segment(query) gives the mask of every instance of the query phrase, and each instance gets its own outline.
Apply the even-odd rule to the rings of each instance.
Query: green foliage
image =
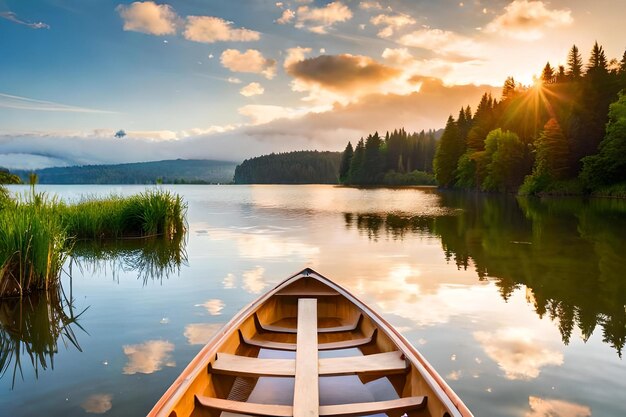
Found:
[[[382,180],[382,184],[389,185],[398,185],[402,186],[417,185],[436,185],[437,183],[433,175],[433,174],[415,170],[411,172],[407,173],[402,173],[395,171],[390,171],[386,173]]]
[[[96,165],[48,168],[35,171],[39,178],[39,183],[44,184],[154,184],[156,179],[160,178],[164,184],[178,183],[187,184],[231,183],[235,171],[236,163],[225,161],[203,160],[166,160],[159,161],[111,165]],[[28,181],[29,171],[15,171],[20,177]]]
[[[455,177],[458,161],[465,151],[465,145],[458,128],[457,124],[451,115],[447,122],[446,127],[438,145],[434,160],[434,171],[436,179],[440,186],[445,187],[449,187],[453,185],[455,181]]]
[[[486,147],[485,158],[487,162],[486,170],[487,174],[482,184],[482,190],[489,191],[509,192],[517,190],[523,181],[526,155],[526,147],[515,133],[507,131],[505,132],[500,129],[496,129],[489,133],[486,139]]]
[[[349,176],[350,166],[354,152],[351,142],[349,142],[345,149],[342,155],[339,171],[339,181],[344,183],[349,181]]]
[[[21,178],[17,175],[13,174],[8,170],[4,168],[0,168],[0,184],[21,184],[22,182]]]
[[[609,121],[606,128],[606,135],[604,139],[600,144],[599,154],[590,156],[583,159],[583,169],[580,176],[590,189],[613,183],[620,183],[626,181],[626,94],[621,94],[617,102],[613,103],[610,107],[609,116]]]
[[[236,168],[234,178],[236,184],[337,184],[341,157],[341,153],[337,152],[297,151],[293,152],[265,155],[246,160]]]
[[[582,58],[576,45],[573,45],[568,54],[567,62],[568,68],[567,75],[573,80],[578,80],[582,76],[583,70],[583,63]]]

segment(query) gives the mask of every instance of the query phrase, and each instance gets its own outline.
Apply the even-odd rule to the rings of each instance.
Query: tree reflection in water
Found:
[[[597,326],[601,328],[604,342],[612,346],[620,357],[626,342],[626,284],[624,268],[626,264],[626,201],[596,199],[585,201],[578,199],[533,199],[443,192],[441,203],[443,207],[455,209],[456,215],[435,217],[413,216],[409,213],[344,213],[346,227],[355,228],[372,239],[384,238],[402,240],[409,234],[438,236],[448,260],[454,261],[459,268],[475,267],[479,280],[493,279],[506,301],[515,289],[523,285],[530,289],[527,297],[540,317],[547,315],[557,321],[563,342],[568,345],[575,326],[579,328],[585,341],[592,335]]]

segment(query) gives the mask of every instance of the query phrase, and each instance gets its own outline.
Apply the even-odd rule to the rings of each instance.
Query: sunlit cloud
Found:
[[[233,23],[218,17],[208,16],[188,16],[185,30],[183,34],[186,39],[203,43],[209,43],[229,41],[241,42],[256,41],[260,39],[260,33],[255,31],[243,28],[234,28]]]
[[[127,358],[127,363],[123,369],[123,373],[128,375],[137,373],[150,374],[155,372],[161,370],[163,366],[172,367],[176,365],[170,354],[174,351],[174,344],[163,340],[150,340],[140,344],[128,345],[123,345],[123,351]]]
[[[218,299],[210,299],[205,302],[205,303],[197,305],[195,306],[201,306],[205,308],[209,314],[213,316],[218,315],[220,315],[222,310],[224,307],[224,303],[222,300]]]
[[[243,52],[233,49],[228,49],[221,53],[220,61],[224,67],[234,72],[251,73],[262,74],[268,79],[272,79],[276,74],[276,61],[274,60],[265,58],[259,50],[249,49]]]
[[[563,354],[544,345],[542,341],[536,339],[531,331],[525,328],[506,328],[493,332],[479,331],[474,333],[474,337],[481,345],[489,357],[496,362],[505,373],[506,378],[512,380],[525,380],[537,378],[544,366],[559,366],[563,364]]]
[[[223,279],[222,284],[224,289],[232,289],[236,287],[236,278],[234,274],[230,273],[228,273],[226,277]]]
[[[140,2],[139,1],[126,5],[117,5],[116,10],[124,21],[123,29],[126,31],[134,31],[159,36],[176,34],[176,26],[178,17],[173,8],[166,4],[159,5],[151,1]]]
[[[503,33],[507,35],[518,39],[530,41],[539,39],[543,37],[545,29],[571,25],[574,21],[570,10],[566,9],[549,9],[544,1],[522,0],[515,0],[505,7],[504,13],[498,16],[484,28],[486,33]]]
[[[416,23],[415,19],[410,16],[406,14],[397,14],[393,15],[387,14],[380,14],[373,17],[369,20],[374,26],[381,27],[380,31],[378,32],[378,36],[382,38],[388,38],[395,34],[394,32],[406,26],[411,25]]]
[[[49,101],[40,100],[8,94],[0,93],[0,108],[6,108],[22,110],[58,112],[85,113],[110,114],[114,114],[115,112],[68,105]]]
[[[290,9],[286,9],[282,11],[281,17],[276,20],[276,23],[283,25],[290,23],[294,20],[296,15],[295,12]]]
[[[525,414],[525,417],[591,417],[592,413],[591,408],[587,406],[567,401],[552,399],[547,399],[531,396],[529,398],[529,405],[531,410]]]
[[[382,10],[383,8],[379,1],[361,1],[359,4],[359,8],[363,9],[364,10]]]
[[[286,56],[283,64],[284,68],[288,68],[291,65],[304,60],[308,54],[313,50],[307,47],[300,47],[296,47],[290,48],[286,50]]]
[[[8,11],[0,12],[0,17],[18,24],[26,26],[32,29],[50,29],[50,26],[48,24],[41,22],[30,22],[20,19],[14,12]]]
[[[296,16],[296,28],[304,28],[312,32],[322,34],[327,33],[328,30],[338,23],[344,22],[351,19],[353,15],[349,7],[339,1],[335,1],[318,8],[315,7],[303,6],[298,7]]]
[[[398,43],[407,46],[425,49],[441,55],[454,54],[461,56],[477,57],[482,55],[481,50],[481,46],[473,39],[459,34],[452,31],[438,29],[424,28],[402,36],[398,39]]]
[[[260,95],[262,95],[265,91],[261,84],[257,82],[253,82],[245,86],[240,89],[240,94],[246,97],[250,97]]]
[[[242,80],[236,77],[228,77],[227,80],[228,83],[235,84],[241,84],[242,82]]]
[[[112,400],[113,396],[110,394],[93,394],[88,397],[81,403],[81,407],[85,412],[95,414],[104,414],[112,408]]]
[[[257,294],[261,292],[267,285],[263,277],[265,270],[264,268],[259,266],[254,269],[247,271],[243,272],[243,289],[250,293]]]
[[[185,326],[184,335],[187,339],[187,343],[191,345],[203,345],[207,344],[210,340],[224,325],[220,323],[192,323]]]

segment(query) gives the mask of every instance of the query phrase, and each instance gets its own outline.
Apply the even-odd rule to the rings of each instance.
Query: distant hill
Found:
[[[39,183],[44,184],[147,184],[156,183],[158,179],[164,183],[232,183],[236,162],[208,160],[169,160],[111,165],[94,165],[46,168],[35,171],[39,178]],[[27,183],[30,171],[20,170],[13,172],[18,175]]]
[[[235,184],[337,184],[339,167],[341,156],[341,152],[297,151],[293,152],[265,155],[245,160],[242,164],[236,167],[234,178]]]

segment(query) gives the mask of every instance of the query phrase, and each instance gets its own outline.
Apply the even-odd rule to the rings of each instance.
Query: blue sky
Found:
[[[527,85],[547,61],[563,64],[568,48],[575,42],[586,56],[596,38],[611,57],[620,57],[626,47],[626,29],[622,21],[626,11],[626,1],[534,1],[530,0],[454,1],[324,1],[200,0],[141,2],[98,0],[0,0],[0,165],[40,166],[188,157],[240,160],[257,152],[311,148],[336,150],[372,129],[383,130],[401,126],[413,129],[441,128],[447,115],[464,104],[474,104],[483,91],[497,91],[508,74]],[[129,133],[122,143],[111,136],[119,128]]]

